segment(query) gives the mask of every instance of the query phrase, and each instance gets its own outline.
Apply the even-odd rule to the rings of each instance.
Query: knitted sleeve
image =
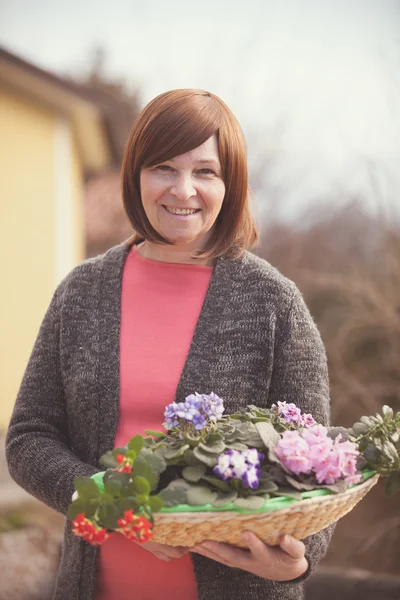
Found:
[[[311,413],[316,421],[324,425],[329,425],[330,410],[329,385],[326,352],[320,334],[304,301],[300,292],[296,289],[286,315],[277,331],[273,371],[269,395],[269,403],[275,403],[279,401],[294,402],[304,413]],[[309,567],[305,574],[294,581],[300,581],[308,577],[318,562],[326,553],[334,527],[333,525],[304,540]]]
[[[77,476],[90,476],[99,470],[79,460],[69,448],[68,427],[60,363],[60,311],[65,283],[65,279],[57,289],[43,320],[35,343],[19,390],[6,437],[6,455],[11,476],[25,490],[57,511],[66,514],[74,488],[73,482]]]

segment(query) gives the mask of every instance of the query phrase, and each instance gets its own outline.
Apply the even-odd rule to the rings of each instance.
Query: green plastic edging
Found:
[[[165,507],[161,509],[160,513],[176,513],[199,512],[212,512],[231,511],[241,513],[254,513],[265,512],[283,509],[298,501],[297,499],[284,496],[267,499],[260,508],[256,509],[247,510],[236,506],[232,503],[228,503],[221,507],[215,507],[210,504],[196,506],[183,504],[168,508]],[[301,498],[305,499],[333,494],[331,490],[322,488],[301,493]],[[104,491],[104,485],[103,478],[105,471],[96,474],[91,477],[95,482],[100,491]],[[362,472],[364,482],[376,473],[374,470],[366,470]]]

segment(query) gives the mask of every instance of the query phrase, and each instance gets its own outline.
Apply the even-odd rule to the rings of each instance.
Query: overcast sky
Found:
[[[274,162],[265,172],[268,184],[258,201],[261,207],[267,194],[279,188],[278,198],[285,196],[298,206],[333,191],[367,196],[370,202],[380,194],[385,202],[393,206],[400,197],[399,165],[400,161],[400,2],[396,0],[206,0],[197,3],[186,0],[153,1],[117,0],[111,2],[83,0],[0,0],[0,44],[35,64],[60,74],[85,71],[93,47],[101,45],[107,52],[107,69],[111,75],[126,77],[132,86],[139,86],[143,103],[165,90],[180,87],[197,87],[207,89],[221,96],[238,116],[247,137],[251,164],[263,157],[274,157]]]

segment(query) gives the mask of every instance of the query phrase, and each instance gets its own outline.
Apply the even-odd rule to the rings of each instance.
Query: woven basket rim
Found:
[[[157,520],[174,520],[197,521],[212,518],[219,519],[231,518],[232,516],[239,517],[247,517],[253,515],[258,515],[261,517],[267,515],[279,515],[285,512],[298,510],[303,511],[312,509],[314,505],[334,502],[338,500],[345,503],[346,498],[351,498],[353,494],[358,494],[365,489],[369,490],[376,484],[380,476],[379,474],[375,474],[363,482],[353,486],[343,492],[327,494],[327,495],[304,499],[292,502],[291,504],[281,509],[261,511],[259,510],[241,512],[228,510],[224,511],[204,511],[172,512],[166,513],[158,512],[153,514]]]

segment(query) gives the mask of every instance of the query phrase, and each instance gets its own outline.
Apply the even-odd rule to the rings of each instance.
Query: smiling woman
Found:
[[[229,251],[241,251],[255,245],[257,234],[249,207],[249,196],[246,149],[242,130],[234,115],[221,99],[211,93],[198,90],[174,90],[161,95],[148,104],[139,116],[128,141],[123,167],[123,197],[125,209],[136,233],[132,240],[137,243],[146,240],[144,247],[139,247],[139,252],[148,258],[165,259],[172,262],[191,262],[196,259],[196,264],[212,264],[215,258]]]
[[[147,241],[139,252],[148,258],[160,259],[170,262],[195,262],[199,264],[212,264],[211,260],[197,258],[193,253],[202,251],[207,245],[224,201],[225,189],[220,162],[217,136],[213,135],[201,145],[194,149],[152,168],[141,168],[140,183],[142,202],[149,223],[161,236],[173,244],[164,246]]]
[[[240,126],[230,110],[216,95],[199,90],[176,90],[160,95],[146,106],[134,124],[125,153],[122,172],[123,202],[134,231],[130,240],[78,265],[59,285],[43,321],[21,385],[7,435],[7,456],[10,473],[21,486],[65,516],[78,478],[101,472],[100,457],[114,447],[123,447],[135,434],[163,427],[165,405],[182,401],[195,391],[224,398],[226,413],[234,413],[253,403],[264,409],[280,402],[294,402],[303,413],[311,413],[322,426],[329,422],[329,390],[326,357],[320,335],[297,287],[270,265],[248,251],[258,239],[250,209],[245,142]],[[330,527],[301,541],[285,535],[276,546],[268,546],[253,534],[246,538],[247,549],[232,548],[224,544],[176,547],[151,541],[140,545],[118,533],[106,540],[100,551],[73,534],[67,524],[54,600],[152,600],[159,597],[168,600],[302,600],[302,583],[326,551],[332,531]]]

